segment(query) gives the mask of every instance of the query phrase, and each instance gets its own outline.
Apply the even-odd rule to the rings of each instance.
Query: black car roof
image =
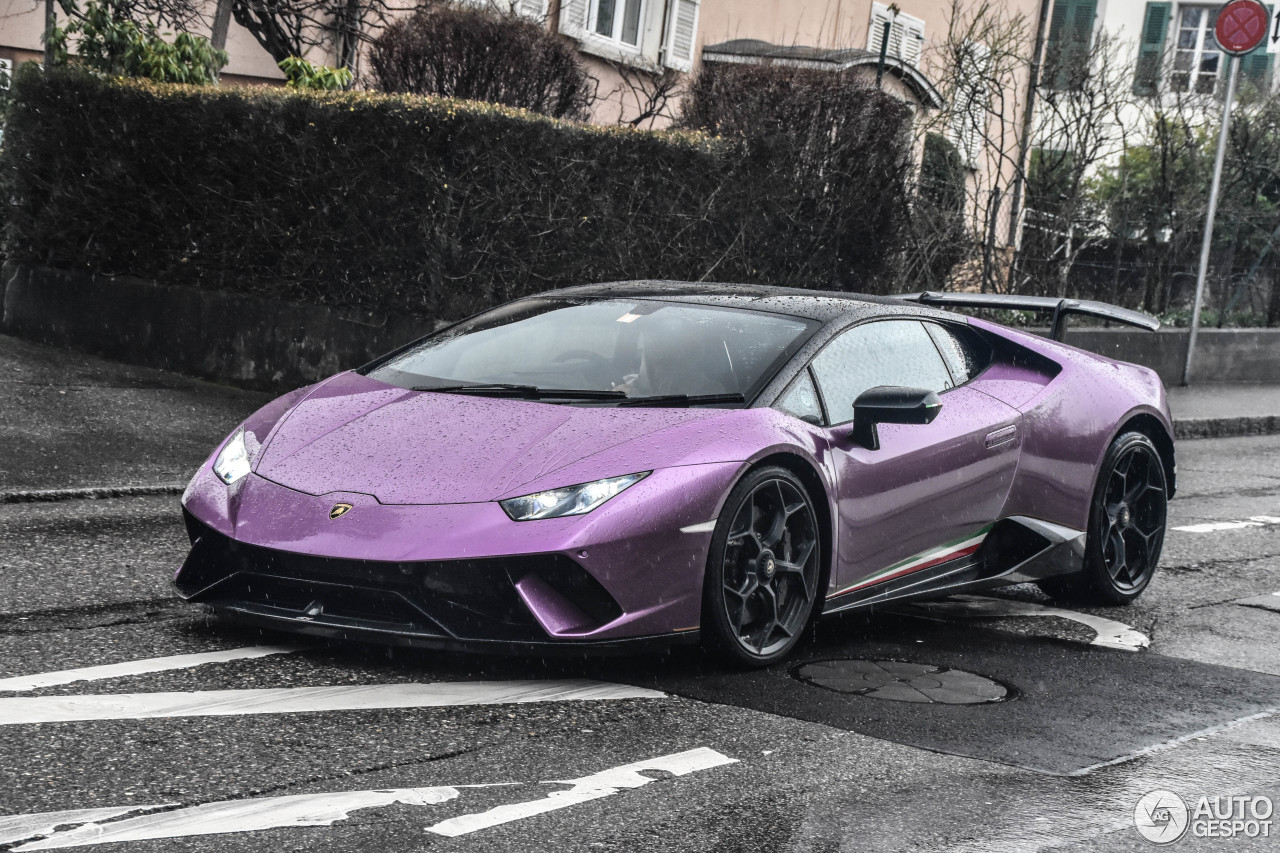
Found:
[[[650,298],[748,309],[795,316],[827,323],[839,319],[854,320],[872,316],[905,314],[954,319],[955,315],[909,303],[894,297],[754,284],[689,282],[658,280],[632,280],[578,286],[552,291],[541,296],[563,296],[592,299],[603,298]]]

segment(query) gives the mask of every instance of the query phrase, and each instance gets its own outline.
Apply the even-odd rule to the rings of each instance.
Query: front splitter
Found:
[[[674,633],[607,640],[510,641],[504,640],[462,639],[433,635],[352,620],[300,617],[236,603],[215,602],[204,603],[213,613],[239,623],[301,635],[351,642],[362,642],[387,646],[477,654],[521,654],[562,657],[587,657],[641,653],[673,646],[698,644],[701,632],[696,629]]]

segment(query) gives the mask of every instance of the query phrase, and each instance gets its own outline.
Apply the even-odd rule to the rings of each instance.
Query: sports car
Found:
[[[1173,433],[1162,384],[1152,370],[1094,355],[1046,338],[945,310],[949,306],[1053,311],[1055,338],[1072,312],[1154,329],[1152,317],[1101,303],[947,293],[881,297],[760,286],[641,281],[569,288],[511,302],[433,333],[367,365],[284,395],[243,421],[199,468],[181,500],[192,547],[174,580],[180,595],[238,619],[306,634],[459,650],[586,651],[702,641],[739,665],[765,665],[788,654],[818,617],[854,608],[1034,581],[1053,596],[1119,606],[1142,594],[1157,568],[1175,476]]]

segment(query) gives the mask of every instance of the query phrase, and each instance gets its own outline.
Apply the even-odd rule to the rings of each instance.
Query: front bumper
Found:
[[[483,650],[607,649],[695,641],[700,618],[701,588],[711,534],[702,523],[715,516],[738,465],[708,465],[658,471],[586,517],[512,523],[495,503],[427,506],[383,505],[371,496],[350,493],[310,496],[251,475],[230,488],[198,476],[183,501],[192,550],[173,580],[181,596],[246,621],[306,634],[436,648]],[[355,508],[333,521],[327,512],[338,501]]]

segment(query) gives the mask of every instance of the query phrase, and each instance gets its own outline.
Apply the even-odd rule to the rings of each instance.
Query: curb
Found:
[[[1175,420],[1174,424],[1175,440],[1190,439],[1271,435],[1280,434],[1280,416],[1253,416]]]
[[[96,487],[46,490],[35,490],[0,492],[0,505],[7,504],[66,501],[71,500],[91,500],[143,496],[166,495],[181,495],[185,489],[184,485],[169,485]]]

